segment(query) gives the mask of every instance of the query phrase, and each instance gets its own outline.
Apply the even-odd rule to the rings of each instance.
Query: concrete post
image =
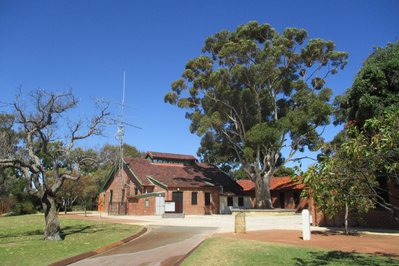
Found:
[[[310,222],[310,214],[308,210],[306,209],[305,208],[302,212],[302,222],[303,240],[309,240],[311,239]]]
[[[245,216],[245,212],[240,212],[235,215],[235,233],[246,233],[246,225]]]

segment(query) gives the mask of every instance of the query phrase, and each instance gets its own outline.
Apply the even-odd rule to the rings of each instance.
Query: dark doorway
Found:
[[[175,212],[178,213],[183,213],[183,192],[172,192],[172,201],[176,202],[175,203]]]
[[[279,194],[279,198],[280,208],[284,209],[285,207],[285,197],[284,192],[280,192]]]

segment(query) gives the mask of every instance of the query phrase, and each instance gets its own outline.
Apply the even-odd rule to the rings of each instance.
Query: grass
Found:
[[[364,266],[373,265],[399,265],[399,260],[391,258],[361,254],[335,251],[329,251],[291,246],[278,244],[274,244],[251,240],[239,240],[230,238],[216,237],[212,237],[202,243],[182,264],[183,265],[242,265],[307,265],[311,266],[326,265],[360,265]]]
[[[23,216],[0,217],[0,265],[45,265],[59,260],[90,251],[108,244],[115,242],[132,235],[140,231],[142,227],[134,225],[111,224],[99,222],[68,219],[64,219],[60,218],[63,236],[65,237],[64,241],[43,241],[44,215],[25,215]]]

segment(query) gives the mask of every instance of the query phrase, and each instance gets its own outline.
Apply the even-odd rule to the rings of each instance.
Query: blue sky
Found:
[[[188,131],[189,121],[184,118],[185,111],[164,103],[163,98],[171,83],[180,76],[187,61],[199,55],[205,38],[223,29],[233,30],[239,25],[252,20],[270,24],[280,32],[287,27],[305,28],[312,39],[318,37],[334,41],[338,50],[349,52],[349,63],[343,71],[329,79],[328,84],[336,95],[343,93],[352,84],[353,78],[373,48],[399,39],[399,1],[378,0],[372,1],[143,1],[8,1],[0,0],[0,102],[11,102],[19,88],[26,93],[38,88],[55,91],[63,91],[71,89],[81,102],[76,114],[90,115],[94,97],[109,99],[113,102],[121,102],[123,71],[126,71],[126,101],[128,106],[125,111],[126,122],[142,126],[142,130],[126,127],[126,142],[144,151],[150,150],[176,153],[195,154],[199,146],[199,138]],[[116,127],[108,127],[104,137],[87,140],[82,145],[99,147],[106,143],[116,144]],[[330,126],[325,137],[329,140],[338,130]],[[118,113],[118,106],[113,104],[113,112]]]

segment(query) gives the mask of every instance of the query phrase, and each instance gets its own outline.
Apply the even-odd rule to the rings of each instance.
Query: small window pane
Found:
[[[228,207],[233,206],[233,197],[227,197],[227,205],[230,206]]]
[[[197,205],[197,192],[192,192],[192,196],[191,203],[193,205]]]
[[[206,206],[210,205],[210,192],[205,192],[205,204]]]
[[[239,207],[243,207],[244,205],[244,201],[243,197],[238,197],[238,205]]]

